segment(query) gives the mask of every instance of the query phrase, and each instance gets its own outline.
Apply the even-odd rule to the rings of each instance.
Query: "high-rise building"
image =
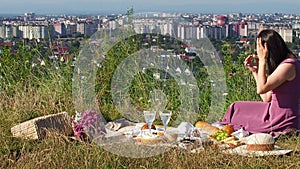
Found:
[[[28,13],[24,13],[24,21],[26,22],[32,20],[34,17],[35,19],[35,13],[30,12]]]
[[[161,34],[164,35],[168,35],[166,34],[172,35],[173,29],[174,29],[173,26],[172,22],[165,21],[165,22],[160,24],[159,26],[158,24],[160,31],[161,29]]]
[[[66,27],[64,23],[53,23],[53,27],[55,32],[54,31],[54,36],[57,37],[65,37],[66,35]]]
[[[112,21],[108,21],[108,29],[113,30],[117,29],[118,25],[118,22],[115,20],[110,20]]]
[[[197,38],[201,39],[199,38],[205,38],[210,36],[210,30],[209,32],[210,26],[206,25],[207,26],[200,26],[198,29],[199,33],[197,37]]]
[[[15,28],[11,25],[1,25],[0,28],[0,38],[10,38],[14,37],[13,32],[13,28]]]
[[[285,42],[289,42],[292,43],[293,41],[293,30],[288,28],[280,28],[278,31],[278,32],[281,36]]]
[[[203,26],[200,26],[199,29],[199,36],[198,34],[197,38],[212,38],[218,40],[224,39],[224,38],[228,37],[228,27],[226,26],[214,26],[207,25]]]
[[[5,25],[0,25],[0,38],[4,38],[5,36]]]
[[[76,29],[77,27],[77,32],[83,34],[85,33],[85,22],[83,21],[79,21],[78,23],[77,21]]]
[[[242,20],[241,22],[235,24],[235,31],[237,36],[248,36],[248,23],[246,21]]]
[[[281,25],[275,27],[272,25],[261,24],[258,31],[259,33],[261,30],[268,29],[272,29],[278,32],[285,42],[289,42],[292,43],[293,41],[293,30],[291,26]]]
[[[78,32],[84,35],[88,35],[89,36],[93,34],[98,30],[98,26],[95,23],[91,22],[79,21],[81,22],[77,22],[77,32]]]
[[[17,38],[21,37],[21,36],[18,26],[12,26],[12,33],[13,37],[17,37]]]
[[[223,15],[219,15],[217,16],[216,17],[216,25],[219,26],[226,26],[224,25],[228,24],[228,17]]]
[[[85,26],[84,34],[90,36],[94,34],[96,31],[97,33],[98,28],[96,24],[92,22],[87,22]]]
[[[259,22],[255,22],[251,21],[253,22],[247,22],[248,24],[248,29],[251,30],[258,30],[259,28],[260,23]]]
[[[48,26],[40,25],[23,25],[19,26],[19,29],[21,33],[21,37],[27,39],[25,38],[32,39],[43,39],[48,38],[49,32],[49,28]]]
[[[76,33],[77,29],[77,26],[75,22],[71,22],[67,24],[66,25],[66,35],[69,36],[74,35],[72,34]]]
[[[235,29],[235,25],[233,24],[226,24],[225,26],[226,30],[226,34],[225,37],[232,37],[237,36],[237,35],[234,29]]]
[[[159,33],[163,35],[167,35],[168,34],[174,36],[175,36],[179,33],[175,32],[177,30],[178,24],[173,21],[174,20],[168,19],[159,19],[155,18],[151,19],[142,18],[140,19],[135,19],[133,22],[134,29],[136,33]]]

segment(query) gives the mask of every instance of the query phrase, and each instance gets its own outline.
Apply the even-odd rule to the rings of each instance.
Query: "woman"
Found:
[[[250,55],[245,60],[245,65],[252,73],[256,82],[257,93],[261,96],[263,102],[247,101],[238,101],[230,105],[225,115],[220,123],[233,125],[235,130],[242,128],[250,133],[269,133],[276,137],[280,134],[295,129],[300,129],[300,119],[298,104],[299,106],[300,92],[300,63],[288,48],[279,34],[273,30],[263,30],[258,34],[257,43],[257,55]]]

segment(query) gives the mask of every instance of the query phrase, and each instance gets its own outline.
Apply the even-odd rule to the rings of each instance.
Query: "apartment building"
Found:
[[[273,29],[277,31],[281,36],[285,42],[289,42],[292,43],[293,41],[293,30],[291,26],[289,25],[283,25],[275,24],[277,25],[271,24],[261,24],[259,28],[258,32],[264,29]]]
[[[24,38],[33,39],[44,39],[49,38],[49,35],[50,31],[48,26],[40,25],[21,25],[20,27],[19,25],[20,37]]]

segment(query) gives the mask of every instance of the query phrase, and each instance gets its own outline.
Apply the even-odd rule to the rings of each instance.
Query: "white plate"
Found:
[[[237,147],[236,148],[223,150],[224,153],[229,154],[235,154],[245,156],[251,157],[256,156],[265,156],[280,155],[284,155],[289,153],[293,151],[291,150],[286,150],[277,146],[275,146],[274,150],[270,151],[252,151],[246,150],[246,145],[242,145]]]

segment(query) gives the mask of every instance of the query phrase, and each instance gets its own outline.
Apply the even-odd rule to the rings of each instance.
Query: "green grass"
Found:
[[[37,52],[29,50],[20,46],[19,53],[16,58],[11,56],[8,49],[3,51],[0,73],[6,79],[1,81],[0,100],[0,168],[14,168],[18,169],[25,168],[109,168],[113,169],[118,168],[122,169],[129,168],[234,168],[238,169],[243,168],[264,168],[268,169],[279,168],[300,168],[300,139],[297,135],[282,136],[277,139],[276,144],[284,148],[294,150],[289,156],[261,157],[255,157],[251,158],[247,157],[232,155],[226,155],[222,153],[214,147],[210,147],[199,153],[187,153],[175,148],[159,155],[146,158],[128,158],[119,156],[111,153],[105,150],[100,146],[92,143],[74,141],[68,137],[56,134],[49,135],[44,139],[35,141],[31,141],[13,138],[9,129],[15,125],[27,120],[44,115],[58,113],[64,111],[68,112],[70,116],[75,114],[74,106],[72,101],[71,84],[71,75],[72,69],[69,63],[53,63]],[[227,81],[228,95],[226,99],[226,107],[232,102],[238,100],[257,100],[259,99],[255,92],[255,85],[251,76],[248,71],[244,69],[242,61],[246,55],[241,55],[239,60],[234,63],[230,52],[226,57],[224,64],[224,70],[226,74],[233,72],[234,76],[227,76]],[[139,93],[131,98],[136,101],[135,106],[147,107],[145,100],[136,100],[135,97],[140,98],[143,94],[139,88],[131,85],[131,91],[135,91]],[[38,59],[36,58],[45,59],[47,65],[44,67],[39,65],[33,68],[30,64]],[[105,114],[106,119],[114,119],[120,117],[118,112]],[[137,77],[134,82],[139,85],[145,83],[151,87],[158,84],[149,84],[145,78],[141,82]],[[98,89],[98,95],[108,97],[109,91]],[[202,100],[205,105],[202,111],[205,112],[209,106],[208,100]],[[109,80],[110,75],[106,74],[101,74],[102,78]],[[171,98],[175,95],[171,91],[166,91]],[[108,111],[111,106],[106,105],[102,109]],[[169,103],[170,106],[176,106],[177,102],[175,98],[174,103]],[[58,70],[54,69],[57,65],[61,66]],[[106,102],[111,103],[110,98],[107,98]],[[98,84],[103,86],[102,87],[108,84]],[[209,96],[208,92],[205,96]]]

